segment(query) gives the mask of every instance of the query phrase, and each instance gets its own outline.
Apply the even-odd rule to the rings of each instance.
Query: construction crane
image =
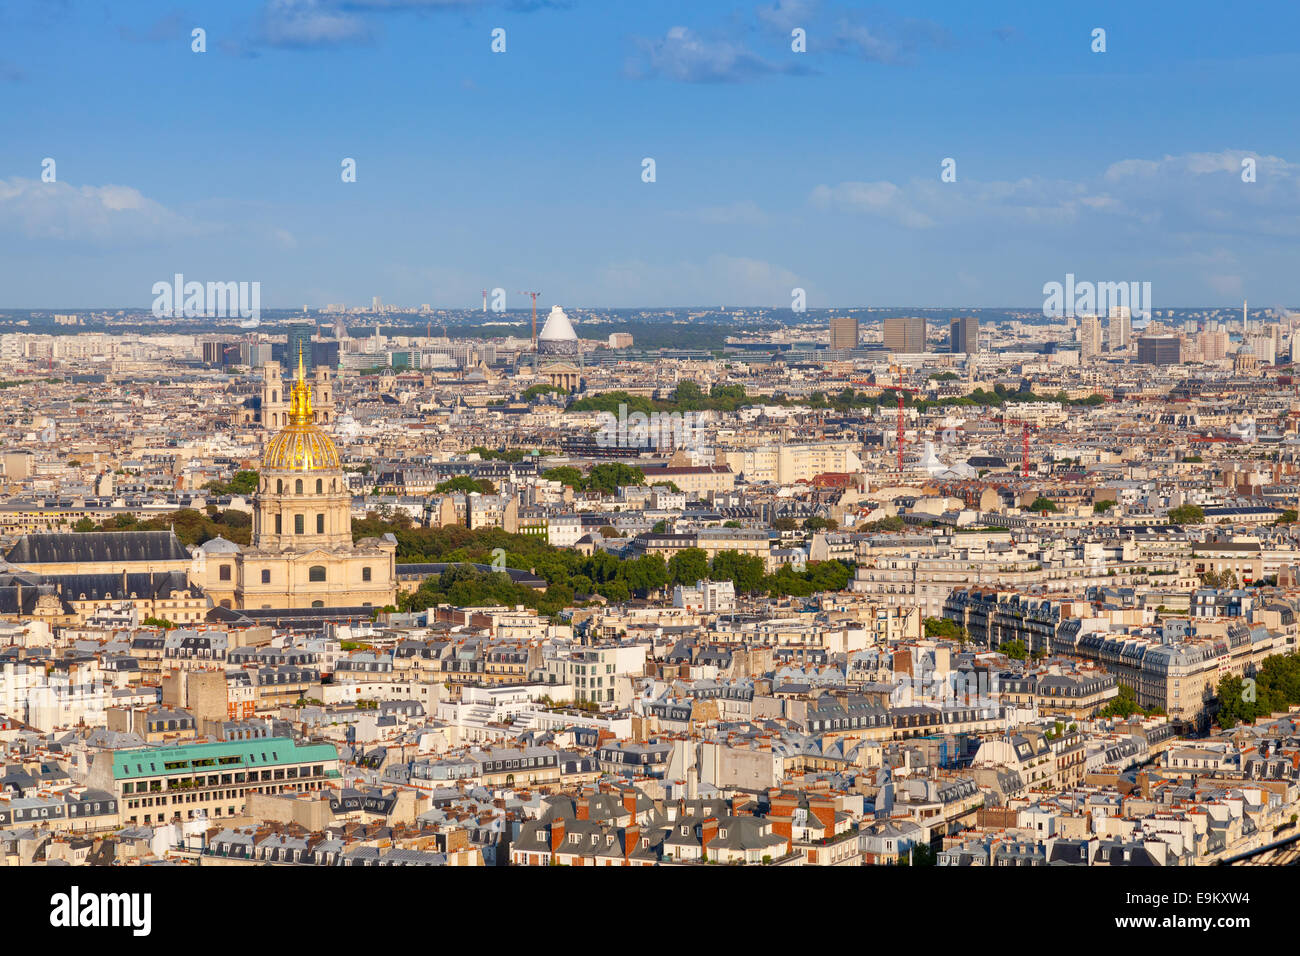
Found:
[[[1021,426],[1022,432],[1021,438],[1022,444],[1022,477],[1027,479],[1029,475],[1029,437],[1031,431],[1037,431],[1039,426],[1031,423],[1027,420],[1001,417],[991,417],[985,420],[997,423],[1017,425]]]
[[[531,296],[532,302],[532,342],[535,351],[537,347],[536,306],[537,297],[542,293],[536,292],[521,291],[518,294]]]
[[[904,393],[917,393],[918,389],[903,386],[903,371],[901,366],[891,366],[890,371],[898,373],[897,384],[882,386],[882,389],[896,391],[898,400],[897,415],[897,466],[900,473],[904,470],[904,453],[905,425],[904,414]]]

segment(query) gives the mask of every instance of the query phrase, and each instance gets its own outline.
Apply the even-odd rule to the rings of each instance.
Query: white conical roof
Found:
[[[562,309],[558,305],[552,307],[550,312],[539,335],[539,341],[554,342],[576,342],[577,336],[572,324]]]

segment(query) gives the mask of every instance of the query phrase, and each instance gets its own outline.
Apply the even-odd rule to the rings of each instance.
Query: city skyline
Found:
[[[152,284],[180,271],[205,281],[260,281],[268,309],[367,301],[381,287],[386,300],[470,308],[486,287],[545,289],[547,301],[577,308],[788,307],[800,288],[809,308],[847,308],[882,302],[940,308],[1034,306],[1044,285],[1071,273],[1097,281],[1151,282],[1156,304],[1286,306],[1296,236],[1298,142],[1285,96],[1298,57],[1285,46],[1299,15],[1284,4],[1265,4],[1270,31],[1209,4],[1069,14],[999,5],[970,9],[952,2],[864,10],[826,1],[719,4],[399,3],[274,0],[221,7],[147,2],[124,9],[25,4],[0,13],[0,27],[17,41],[0,53],[0,99],[10,134],[0,146],[0,294],[5,308],[147,307]],[[205,29],[205,53],[192,52],[192,29]],[[794,28],[806,31],[806,53],[791,50]],[[1096,28],[1106,30],[1106,52],[1092,52]],[[1242,181],[1242,160],[1254,160],[1254,182]],[[496,28],[505,30],[505,52],[492,52]],[[342,181],[346,159],[355,160],[356,182]],[[655,181],[643,182],[644,159],[655,160]],[[49,158],[56,181],[41,181]]]

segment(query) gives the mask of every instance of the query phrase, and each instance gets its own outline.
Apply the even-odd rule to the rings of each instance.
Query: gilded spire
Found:
[[[313,415],[311,403],[310,387],[306,380],[302,344],[299,342],[297,375],[291,395],[289,415],[291,425],[309,425],[313,423]]]

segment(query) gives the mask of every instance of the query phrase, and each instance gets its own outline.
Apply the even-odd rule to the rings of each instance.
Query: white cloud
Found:
[[[0,231],[16,232],[27,238],[100,242],[146,241],[199,235],[204,229],[130,187],[114,185],[76,187],[64,182],[49,183],[21,178],[0,180]]]
[[[933,178],[918,178],[899,184],[887,181],[820,184],[811,191],[810,202],[818,208],[855,212],[914,228],[990,222],[1025,226],[1082,226],[1091,220],[1108,223],[1107,228],[1130,228],[1181,238],[1249,232],[1292,237],[1300,236],[1300,167],[1275,156],[1255,156],[1247,151],[1229,150],[1218,153],[1192,153],[1155,160],[1131,157],[1108,165],[1096,179],[1067,180],[1033,176],[1014,180],[939,182],[937,170]],[[1242,160],[1248,156],[1256,160],[1256,183],[1241,181]]]
[[[795,27],[808,27],[816,14],[818,5],[816,0],[777,0],[769,5],[759,6],[756,11],[757,18],[765,25],[786,34]]]
[[[311,48],[365,42],[371,39],[370,29],[363,20],[318,0],[269,0],[263,12],[262,23],[262,39],[270,46],[297,48]]]
[[[639,77],[656,75],[680,82],[695,83],[716,83],[739,82],[777,73],[796,74],[809,72],[803,64],[771,62],[756,54],[740,43],[719,36],[707,38],[683,26],[673,26],[662,39],[651,40],[636,38],[642,56],[628,60],[627,73]]]
[[[914,208],[905,197],[903,189],[892,183],[884,181],[871,182],[844,182],[832,187],[820,184],[812,191],[811,201],[821,208],[840,207],[884,218],[911,228],[924,228],[934,225],[934,220]]]

